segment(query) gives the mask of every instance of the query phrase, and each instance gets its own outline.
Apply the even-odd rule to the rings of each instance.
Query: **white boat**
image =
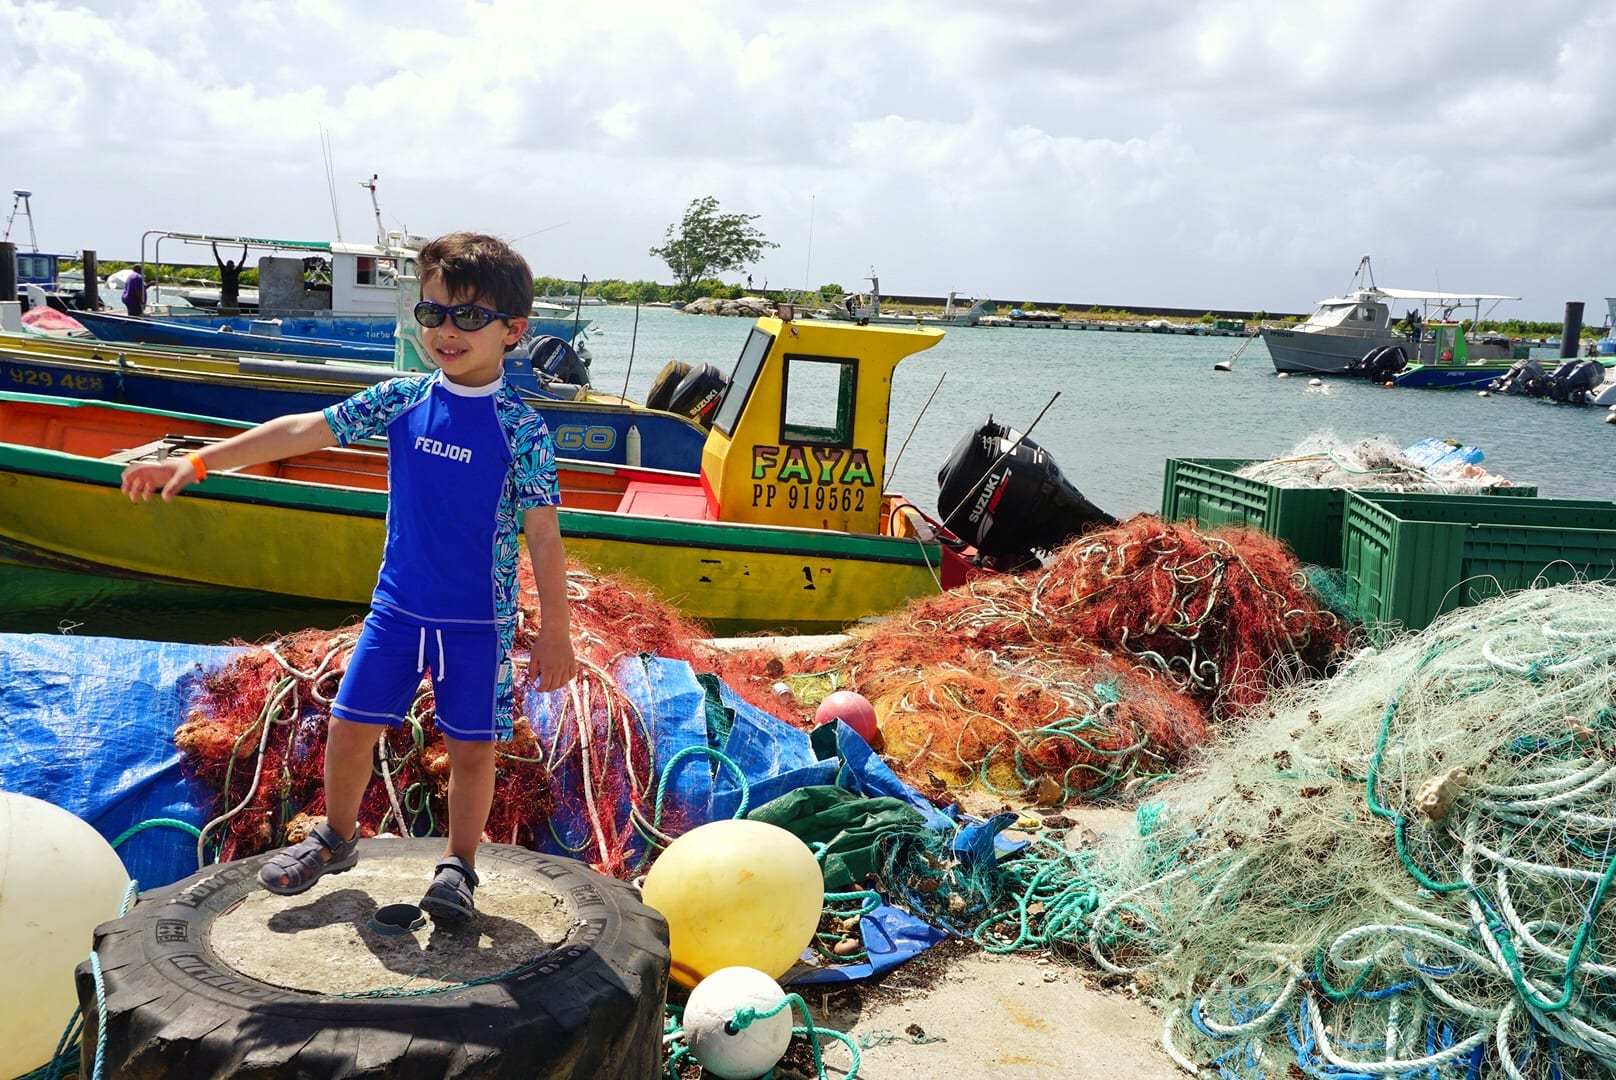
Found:
[[[917,313],[908,315],[896,315],[882,312],[878,278],[873,267],[867,278],[872,286],[867,293],[846,295],[825,311],[825,317],[857,323],[861,325],[876,324],[911,326],[976,326],[983,315],[992,313],[996,308],[992,302],[984,299],[973,299],[962,309],[956,310],[956,294],[950,291],[942,314]]]
[[[1436,342],[1425,337],[1425,327],[1454,321],[1456,317],[1480,324],[1500,302],[1521,299],[1514,296],[1384,288],[1375,284],[1368,254],[1361,258],[1345,293],[1319,301],[1316,309],[1303,323],[1287,327],[1264,326],[1259,330],[1278,372],[1339,374],[1371,352],[1384,346],[1402,346],[1410,355],[1410,363],[1430,363],[1439,359]],[[1466,336],[1470,362],[1510,360],[1514,355],[1514,343],[1508,337],[1474,334]],[[1392,303],[1405,301],[1418,304],[1401,320],[1394,315]],[[1412,332],[1398,328],[1398,322],[1414,323]]]
[[[1606,321],[1606,336],[1593,342],[1593,355],[1608,356],[1616,355],[1616,297],[1607,297],[1608,313]]]

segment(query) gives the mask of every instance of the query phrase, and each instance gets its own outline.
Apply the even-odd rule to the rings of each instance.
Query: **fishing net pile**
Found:
[[[644,804],[654,788],[645,720],[608,671],[618,656],[647,652],[684,660],[706,631],[623,580],[572,567],[568,573],[571,627],[581,673],[546,709],[543,732],[536,732],[524,710],[526,695],[518,691],[513,737],[497,747],[496,793],[486,833],[496,841],[531,846],[554,809],[555,776],[576,777],[590,800],[599,867],[617,870],[633,842],[628,818],[599,811],[599,805]],[[361,628],[354,626],[335,631],[311,629],[259,646],[204,677],[202,696],[175,736],[186,770],[214,795],[213,815],[198,842],[199,861],[242,858],[298,840],[324,816],[323,775],[325,733],[332,698]],[[450,760],[434,721],[431,683],[422,682],[403,725],[387,729],[359,821],[362,834],[428,835],[444,832]],[[517,654],[530,645],[538,624],[531,574],[524,562]]]
[[[852,687],[875,704],[887,759],[899,776],[941,803],[949,789],[975,785],[998,796],[1025,798],[1047,807],[1119,793],[1170,772],[1186,752],[1206,741],[1210,719],[1237,715],[1263,699],[1273,685],[1326,665],[1345,641],[1343,623],[1310,596],[1298,564],[1282,543],[1253,530],[1232,527],[1206,531],[1144,515],[1071,541],[1032,573],[981,578],[948,593],[913,602],[873,626],[858,629],[851,647],[802,659],[815,676],[783,676],[777,658],[758,674],[725,673],[739,685],[775,684],[810,708],[833,687]]]
[[[1237,475],[1284,488],[1334,488],[1384,492],[1474,494],[1510,486],[1510,481],[1479,467],[1480,453],[1452,441],[1430,440],[1402,449],[1382,435],[1347,443],[1328,430],[1307,436],[1281,457],[1238,468]]]
[[[1089,905],[1069,927],[1105,971],[1130,978],[1171,1010],[1163,1040],[1180,1063],[1213,1064],[1224,1076],[1447,1076],[1561,1078],[1608,1076],[1616,1069],[1616,909],[1610,895],[1616,857],[1616,587],[1591,584],[1512,594],[1450,615],[1418,635],[1357,656],[1342,675],[1276,696],[1243,734],[1211,751],[1200,778],[1174,784],[1135,838],[1099,848],[1099,861],[1058,867],[1066,895],[1083,894]]]

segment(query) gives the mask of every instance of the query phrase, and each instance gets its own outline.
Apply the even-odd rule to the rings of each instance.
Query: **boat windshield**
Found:
[[[1307,321],[1314,326],[1344,327],[1358,329],[1383,327],[1387,325],[1388,310],[1385,304],[1369,299],[1329,299],[1321,302],[1317,310]]]
[[[750,332],[720,403],[712,425],[725,436],[732,435],[774,340],[774,336],[754,326]]]

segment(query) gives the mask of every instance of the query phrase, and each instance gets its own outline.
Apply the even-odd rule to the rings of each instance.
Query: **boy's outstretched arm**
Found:
[[[280,417],[197,451],[207,471],[244,467],[282,459],[336,445],[337,440],[322,412],[310,412]],[[139,463],[127,467],[122,475],[121,489],[132,501],[148,499],[156,491],[167,501],[197,479],[197,473],[187,455],[172,455],[162,461]]]
[[[534,688],[542,692],[558,689],[570,682],[578,671],[570,634],[570,617],[566,578],[566,559],[560,534],[558,509],[548,506],[523,511],[523,527],[529,549],[540,606],[540,629],[530,658],[529,679]]]

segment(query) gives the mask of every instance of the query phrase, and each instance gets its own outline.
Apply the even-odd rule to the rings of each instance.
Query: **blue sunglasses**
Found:
[[[515,317],[473,304],[443,305],[423,299],[414,306],[413,313],[415,320],[424,327],[433,328],[441,326],[447,317],[461,331],[476,332],[496,320],[508,321]]]

